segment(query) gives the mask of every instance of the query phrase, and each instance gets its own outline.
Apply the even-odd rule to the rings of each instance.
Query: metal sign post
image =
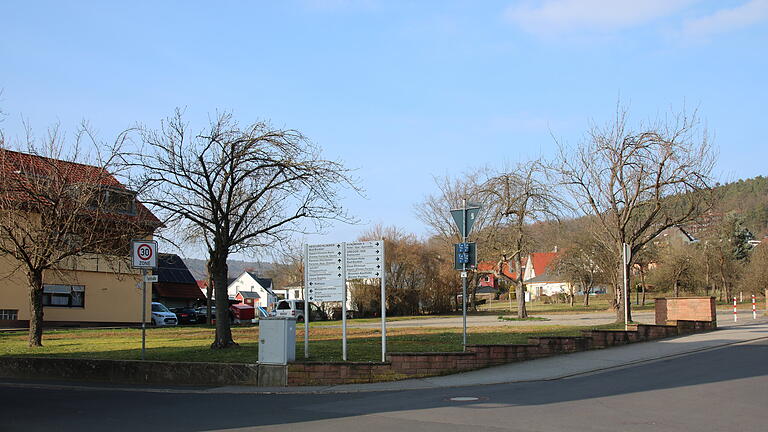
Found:
[[[304,246],[304,306],[305,313],[304,326],[304,355],[305,359],[309,359],[309,323],[308,319],[309,297],[309,289],[308,276],[309,272],[308,267],[308,246],[306,243]]]
[[[628,330],[629,322],[629,311],[628,274],[627,268],[629,262],[631,258],[631,251],[629,245],[625,243],[622,244],[623,268],[623,280],[624,310],[625,326],[625,330]]]
[[[347,362],[347,316],[346,318],[347,310],[346,304],[347,300],[347,289],[346,260],[346,243],[342,243],[342,255],[343,257],[341,265],[341,275],[343,283],[342,298],[342,360]]]
[[[145,360],[146,344],[146,318],[147,288],[146,286],[150,278],[148,277],[147,270],[157,268],[157,262],[158,250],[156,241],[146,240],[131,240],[131,252],[132,250],[131,260],[132,268],[141,268],[142,272],[142,278],[141,282],[142,288],[142,294],[141,298],[142,306],[142,316],[141,320],[142,336],[141,360]]]
[[[381,285],[381,339],[382,337],[381,346],[381,361],[384,362],[386,361],[386,354],[387,350],[386,341],[386,271],[382,268],[380,281]],[[382,261],[382,267],[384,262],[385,256],[384,243],[382,239],[381,249]]]
[[[469,261],[469,248],[467,239],[476,219],[481,207],[475,204],[468,207],[466,199],[462,199],[462,208],[451,210],[451,214],[458,227],[462,239],[461,248],[462,254],[466,253],[467,259],[461,258],[462,295],[463,340],[463,350],[466,351],[467,341],[467,272]],[[465,247],[468,250],[464,251]],[[460,255],[463,257],[466,255]]]
[[[145,360],[146,340],[146,293],[147,291],[146,286],[147,282],[146,281],[147,271],[144,267],[142,270],[142,324],[142,341],[141,356],[141,360]]]

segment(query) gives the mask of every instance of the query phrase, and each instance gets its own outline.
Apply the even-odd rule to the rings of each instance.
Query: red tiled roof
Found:
[[[533,270],[536,276],[546,273],[546,269],[558,254],[557,252],[545,252],[541,253],[532,253],[530,254],[533,265]]]
[[[489,261],[482,261],[477,264],[477,270],[483,272],[497,272],[497,262]],[[516,274],[510,267],[508,262],[504,262],[502,267],[502,271],[505,276],[511,279],[516,279]]]
[[[202,299],[206,298],[201,289],[194,284],[157,283],[153,284],[154,289],[160,297],[173,298]]]
[[[24,181],[24,177],[29,175],[46,177],[52,175],[59,176],[68,182],[103,186],[116,189],[127,190],[115,177],[103,168],[79,163],[54,159],[42,156],[18,152],[4,149],[0,149],[0,170],[2,178],[13,181]],[[160,224],[160,220],[137,199],[136,204],[136,216],[140,220],[154,224]]]
[[[20,177],[22,172],[42,176],[52,175],[54,170],[56,175],[61,175],[69,181],[75,183],[97,184],[124,189],[123,185],[103,168],[67,161],[53,159],[41,156],[8,150],[0,149],[0,167],[7,175],[11,174]]]

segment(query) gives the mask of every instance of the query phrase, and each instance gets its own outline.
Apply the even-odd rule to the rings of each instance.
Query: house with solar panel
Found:
[[[158,302],[163,303],[167,308],[188,307],[192,307],[201,304],[205,301],[205,295],[184,262],[178,255],[172,254],[159,254],[158,259],[158,267],[154,272],[158,277],[158,282],[153,283],[152,288],[152,300]]]

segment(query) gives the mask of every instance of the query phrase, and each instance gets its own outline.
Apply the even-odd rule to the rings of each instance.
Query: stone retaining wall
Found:
[[[0,357],[0,377],[20,379],[46,379],[101,382],[128,384],[195,385],[241,385],[282,386],[286,385],[286,367],[269,365],[186,362],[77,359],[33,357]]]
[[[480,345],[467,345],[467,352],[417,353],[388,353],[386,363],[322,363],[318,362],[296,363],[288,365],[288,385],[333,385],[347,383],[361,383],[419,377],[436,376],[510,363],[593,349],[608,348],[614,346],[712,330],[716,329],[716,323],[712,322],[678,320],[665,325],[650,325],[640,324],[632,325],[629,331],[611,330],[598,330],[582,331],[583,336],[565,337],[531,337],[526,344]]]

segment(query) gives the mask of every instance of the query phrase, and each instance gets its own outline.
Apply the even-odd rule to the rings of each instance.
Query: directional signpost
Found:
[[[343,251],[343,244],[306,245],[306,266],[308,273],[307,281],[308,289],[307,299],[310,301],[341,301],[344,295],[345,287],[343,275],[344,266]],[[305,311],[305,318],[309,313]],[[305,303],[305,309],[308,307]]]
[[[381,322],[382,344],[382,362],[386,361],[386,306],[384,256],[384,244],[383,240],[377,240],[373,241],[353,242],[345,244],[346,268],[346,279],[366,279],[379,278],[381,283]],[[343,323],[343,328],[346,329],[346,303],[344,301],[342,315]],[[344,342],[343,357],[346,361],[346,343]]]
[[[451,210],[450,212],[457,226],[463,242],[455,245],[455,268],[462,271],[461,275],[462,279],[462,300],[463,322],[463,348],[466,352],[467,340],[467,327],[466,322],[467,310],[467,269],[476,265],[476,254],[475,243],[468,243],[467,238],[470,233],[479,213],[481,206],[477,204],[469,204],[463,199],[461,208]]]
[[[386,349],[386,307],[384,259],[384,244],[383,240],[315,245],[305,245],[304,253],[305,273],[305,340],[305,357],[309,358],[309,301],[316,301],[342,302],[342,346],[343,360],[347,360],[346,320],[347,316],[347,296],[346,281],[352,279],[370,279],[377,278],[381,279],[382,355],[382,361],[385,361]]]

